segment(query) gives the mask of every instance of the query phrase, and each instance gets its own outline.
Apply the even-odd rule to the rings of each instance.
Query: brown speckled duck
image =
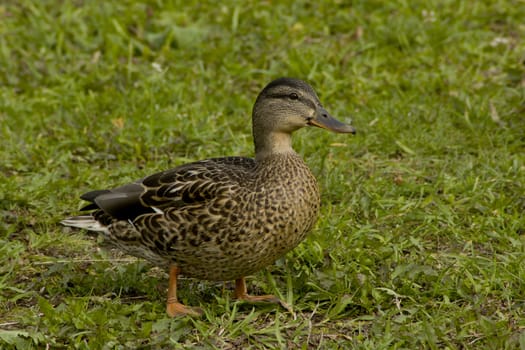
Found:
[[[128,254],[149,260],[153,264],[169,268],[169,283],[167,305],[167,313],[171,316],[199,314],[198,310],[179,303],[177,299],[177,277],[181,274],[195,278],[209,280],[236,280],[235,298],[248,301],[280,302],[274,295],[252,296],[247,293],[245,277],[272,263],[298,245],[315,223],[319,212],[320,198],[316,180],[300,156],[292,149],[291,134],[302,127],[315,126],[339,133],[356,133],[353,127],[335,120],[323,107],[311,86],[298,79],[280,78],[267,85],[257,97],[252,114],[255,158],[235,157],[214,158],[186,164],[113,189],[88,192],[80,197],[90,202],[83,210],[93,210],[89,215],[76,216],[61,221],[65,225],[101,232],[108,241]]]

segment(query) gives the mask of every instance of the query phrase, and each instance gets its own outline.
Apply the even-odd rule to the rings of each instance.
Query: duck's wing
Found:
[[[105,221],[110,219],[133,220],[137,217],[144,214],[159,212],[166,208],[181,207],[217,198],[249,178],[250,171],[255,165],[254,159],[241,157],[227,157],[225,158],[214,158],[187,164],[165,171],[154,174],[132,183],[114,189],[93,191],[83,194],[81,198],[92,203],[82,209],[84,210],[93,210],[100,209],[98,216]]]

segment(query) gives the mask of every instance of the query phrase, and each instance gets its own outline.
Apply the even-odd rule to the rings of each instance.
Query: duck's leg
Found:
[[[180,268],[172,265],[169,271],[168,293],[167,300],[167,314],[171,317],[183,316],[187,315],[192,316],[200,316],[203,311],[197,308],[188,307],[178,302],[177,295],[177,280],[180,273]]]
[[[234,297],[239,300],[250,302],[263,302],[279,304],[280,305],[289,311],[291,311],[290,306],[283,301],[277,297],[273,295],[267,295],[253,296],[248,294],[245,279],[243,276],[235,281],[235,288]]]

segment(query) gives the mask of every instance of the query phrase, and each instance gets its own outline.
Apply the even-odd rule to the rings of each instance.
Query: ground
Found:
[[[325,349],[506,349],[525,348],[525,7],[523,1],[230,1],[56,1],[4,0],[0,5],[0,343],[2,348],[71,348],[86,349],[163,348],[271,349],[278,348]],[[295,135],[294,146],[310,166],[322,189],[322,215],[308,239],[276,264],[247,279],[252,293],[277,293],[294,308],[292,313],[272,306],[240,304],[231,299],[231,285],[186,279],[181,282],[180,294],[184,303],[204,308],[204,317],[171,319],[165,315],[166,272],[118,252],[99,248],[100,239],[59,225],[61,218],[78,213],[82,205],[79,195],[90,190],[120,185],[148,174],[193,160],[228,155],[253,155],[250,122],[251,107],[260,88],[281,75],[302,78],[312,83],[327,110],[342,121],[353,120],[357,136],[331,134],[321,130],[305,129]]]

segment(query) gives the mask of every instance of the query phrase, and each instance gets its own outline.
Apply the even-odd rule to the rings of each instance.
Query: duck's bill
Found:
[[[340,133],[350,133],[355,134],[356,132],[355,128],[348,124],[343,123],[332,117],[324,108],[320,108],[317,112],[313,118],[308,121],[309,125],[329,130],[333,132]]]

